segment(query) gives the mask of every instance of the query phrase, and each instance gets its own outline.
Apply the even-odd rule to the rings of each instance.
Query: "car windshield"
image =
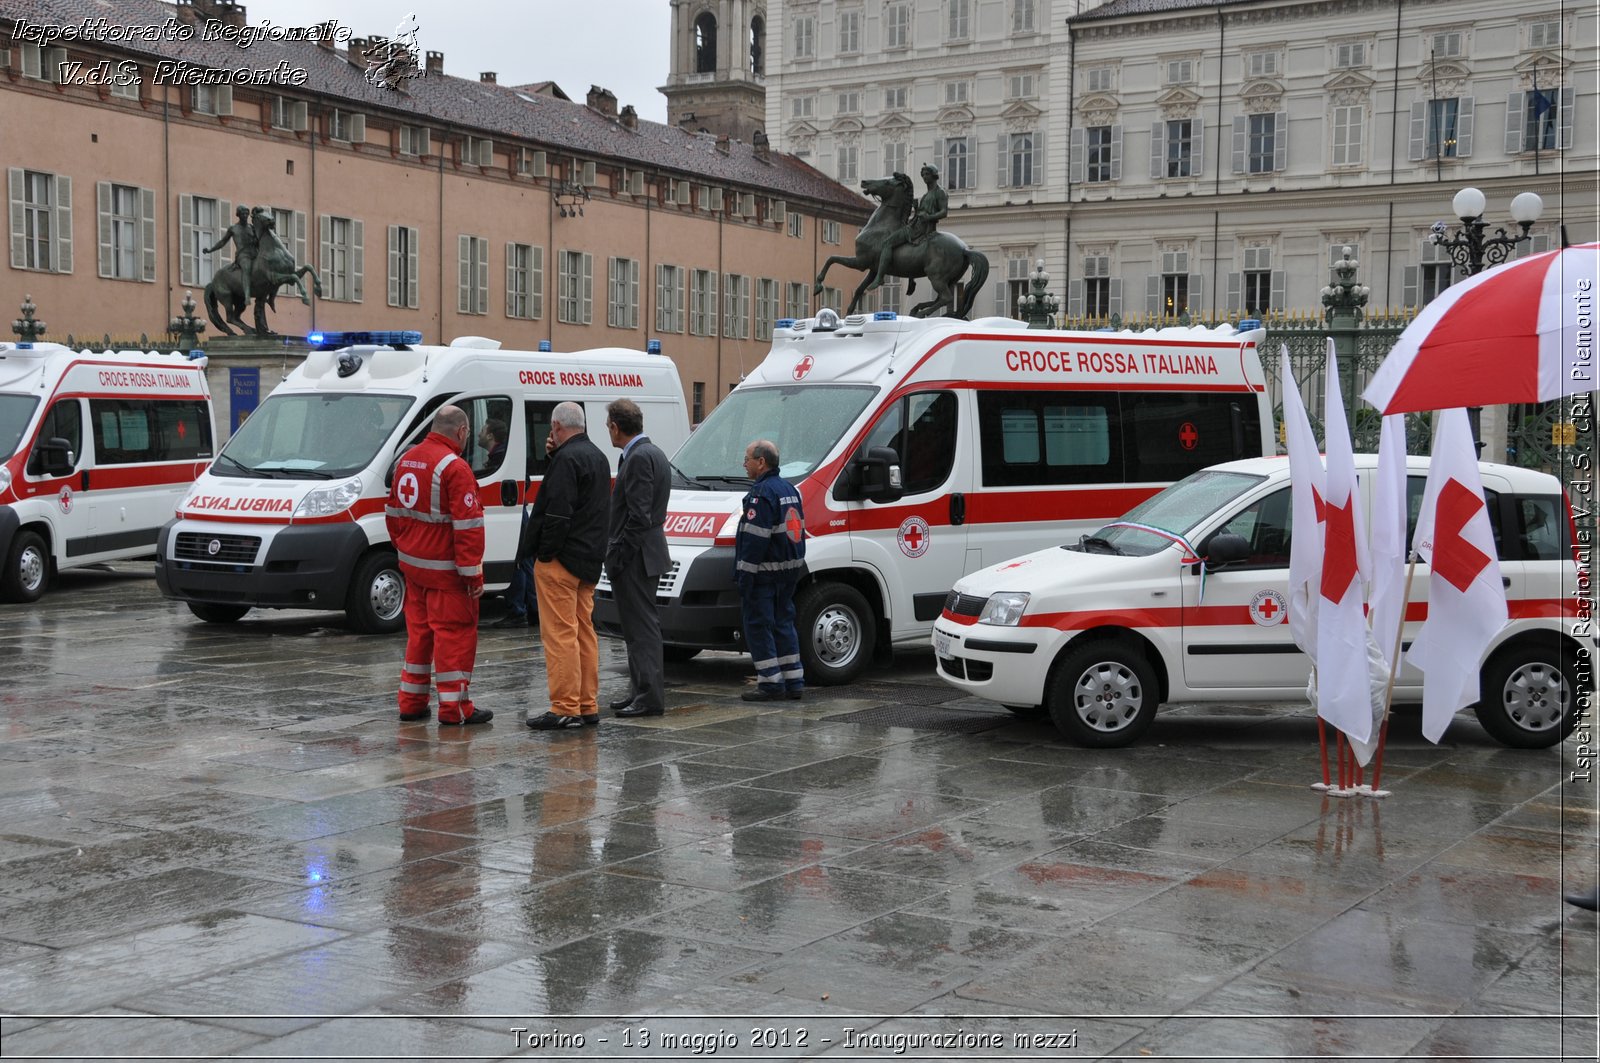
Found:
[[[712,411],[673,457],[676,486],[707,489],[742,488],[750,482],[743,472],[743,456],[749,443],[765,439],[777,444],[780,456],[779,474],[794,482],[812,473],[852,425],[877,389],[870,386],[790,385],[736,389]]]
[[[38,397],[33,395],[0,394],[0,461],[14,455],[38,403]]]
[[[1111,548],[1109,552],[1130,556],[1144,556],[1153,554],[1172,545],[1173,539],[1133,525],[1142,525],[1185,537],[1205,520],[1264,480],[1265,476],[1223,471],[1204,470],[1189,476],[1147,499],[1117,521],[1099,530],[1085,541],[1086,547],[1102,546]]]
[[[233,433],[211,471],[224,476],[261,476],[289,479],[325,479],[353,474],[367,467],[415,400],[410,395],[293,394],[270,397]]]

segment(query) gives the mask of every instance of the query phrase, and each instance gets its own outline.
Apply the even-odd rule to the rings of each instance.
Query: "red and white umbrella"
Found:
[[[1600,243],[1590,243],[1529,256],[1488,270],[1443,290],[1406,328],[1362,395],[1384,414],[1513,403],[1535,403],[1596,390],[1600,364],[1593,340]]]

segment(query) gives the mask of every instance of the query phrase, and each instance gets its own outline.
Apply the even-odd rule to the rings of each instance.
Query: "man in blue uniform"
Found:
[[[805,571],[804,516],[798,490],[778,474],[779,454],[774,442],[759,440],[748,445],[743,465],[753,484],[743,501],[736,542],[736,581],[740,589],[745,636],[758,676],[758,687],[741,694],[744,701],[799,699],[803,697],[804,681],[795,621],[794,588]]]

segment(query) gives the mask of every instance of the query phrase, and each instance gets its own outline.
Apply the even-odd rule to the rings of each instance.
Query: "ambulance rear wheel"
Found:
[[[1149,728],[1157,711],[1159,694],[1154,674],[1142,654],[1117,641],[1102,640],[1089,643],[1067,653],[1057,665],[1047,692],[1047,704],[1053,723],[1071,742],[1093,748],[1119,748],[1133,743]]]
[[[1514,748],[1546,748],[1557,744],[1576,728],[1579,683],[1574,653],[1551,641],[1515,646],[1499,652],[1482,669],[1481,698],[1473,711],[1483,728],[1501,744]]]
[[[353,627],[362,633],[387,634],[402,630],[405,624],[404,613],[405,583],[395,554],[380,551],[368,555],[358,564],[350,588],[346,610]]]
[[[663,656],[665,661],[673,663],[680,663],[690,661],[701,653],[701,647],[667,644],[663,646]]]
[[[189,601],[186,605],[194,616],[207,623],[218,624],[227,624],[236,622],[249,612],[250,607],[217,603]]]
[[[0,575],[0,598],[14,602],[30,602],[38,600],[44,593],[49,580],[50,557],[43,538],[36,532],[26,529],[15,536],[4,570]]]
[[[806,587],[796,595],[796,624],[807,685],[829,686],[848,683],[860,676],[871,663],[876,632],[874,616],[864,596],[852,586],[836,582],[819,582]]]

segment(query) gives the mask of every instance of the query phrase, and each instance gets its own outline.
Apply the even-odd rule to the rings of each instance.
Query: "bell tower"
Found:
[[[765,123],[765,74],[769,50],[765,0],[669,0],[672,8],[672,45],[668,83],[659,90],[668,98],[668,123],[692,132],[702,129],[751,144]]]

